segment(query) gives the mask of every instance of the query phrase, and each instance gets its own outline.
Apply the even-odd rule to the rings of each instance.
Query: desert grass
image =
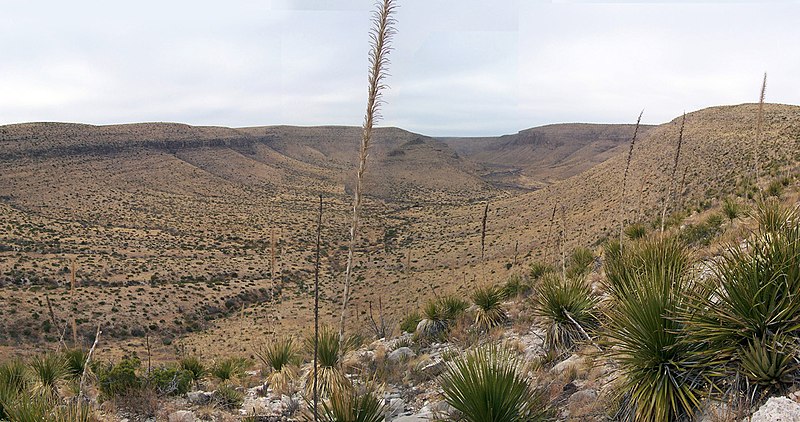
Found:
[[[393,0],[383,0],[373,15],[373,26],[370,33],[371,45],[369,56],[370,67],[369,76],[369,91],[364,122],[362,128],[362,137],[359,152],[359,162],[357,171],[350,234],[339,328],[339,342],[343,344],[345,337],[345,328],[347,307],[350,297],[350,288],[352,273],[354,251],[358,233],[362,203],[364,174],[367,168],[367,158],[372,139],[373,125],[380,116],[380,108],[382,104],[382,91],[386,88],[385,81],[387,77],[388,55],[391,50],[391,40],[396,31],[394,28],[395,20],[393,16],[396,7]]]

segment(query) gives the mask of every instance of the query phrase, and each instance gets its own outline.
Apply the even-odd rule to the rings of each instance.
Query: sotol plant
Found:
[[[493,344],[480,347],[449,363],[447,372],[442,376],[441,385],[446,402],[463,414],[463,421],[478,422],[501,421],[505,422],[526,421],[543,421],[549,419],[550,413],[544,394],[531,386],[521,368],[521,363],[516,354],[507,348]]]
[[[267,377],[267,381],[276,393],[291,395],[293,389],[292,386],[298,375],[298,371],[299,355],[294,340],[290,337],[285,337],[273,341],[262,347],[255,353],[265,366],[269,368],[270,372]]]
[[[598,326],[598,300],[592,293],[586,282],[581,278],[569,278],[565,280],[555,274],[551,274],[543,278],[538,291],[538,295],[534,298],[535,314],[543,318],[546,324],[546,334],[545,341],[548,349],[560,352],[571,351],[579,341],[586,340],[587,333]]]

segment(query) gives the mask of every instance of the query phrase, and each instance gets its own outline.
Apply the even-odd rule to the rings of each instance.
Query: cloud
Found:
[[[383,123],[431,135],[491,135],[514,132],[531,126],[564,121],[631,122],[643,107],[647,123],[666,122],[683,112],[719,104],[757,101],[761,73],[769,71],[768,102],[800,103],[800,88],[794,82],[800,67],[800,57],[789,53],[800,32],[793,19],[800,11],[800,4],[789,2],[644,3],[640,2],[448,1],[405,0],[399,3],[397,33],[392,54]],[[227,2],[195,1],[116,3],[91,1],[35,3],[8,1],[0,18],[0,48],[5,53],[0,68],[0,114],[5,122],[56,120],[99,124],[154,120],[233,126],[277,124],[361,124],[366,95],[367,61],[370,1],[275,0],[260,2],[235,1]]]

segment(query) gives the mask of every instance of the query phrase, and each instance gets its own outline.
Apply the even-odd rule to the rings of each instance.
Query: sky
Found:
[[[768,73],[767,101],[800,105],[799,1],[677,1],[397,0],[396,29],[381,124],[433,136],[488,136],[512,133],[530,127],[563,122],[632,123],[643,109],[643,123],[667,123],[682,113],[711,106],[757,102],[764,72]],[[0,124],[34,121],[57,121],[103,124],[156,121],[236,127],[270,125],[361,125],[366,104],[370,19],[373,0],[149,1],[36,1],[0,0]]]

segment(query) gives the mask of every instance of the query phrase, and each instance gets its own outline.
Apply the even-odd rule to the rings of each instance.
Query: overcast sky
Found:
[[[429,135],[498,135],[548,123],[567,122],[632,123],[642,108],[645,123],[663,123],[682,113],[710,106],[757,101],[763,72],[769,72],[767,101],[800,104],[800,22],[800,1],[639,2],[464,0],[398,0],[397,28],[381,125],[394,126]],[[1,1],[0,11],[0,123],[63,121],[102,124],[148,121],[170,121],[201,125],[245,126],[283,124],[304,125],[361,125],[366,98],[368,35],[372,0],[174,1]]]

